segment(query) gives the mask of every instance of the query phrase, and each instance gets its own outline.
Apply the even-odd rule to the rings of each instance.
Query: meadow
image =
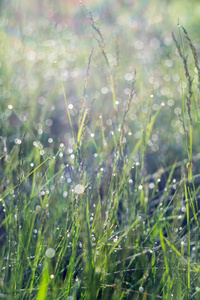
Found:
[[[0,0],[0,257],[0,299],[42,300],[111,299],[115,300],[175,299],[179,300],[200,299],[199,211],[200,183],[200,135],[199,95],[200,91],[199,36],[200,25],[199,20],[200,4],[196,1],[118,1],[54,1],[26,1]]]

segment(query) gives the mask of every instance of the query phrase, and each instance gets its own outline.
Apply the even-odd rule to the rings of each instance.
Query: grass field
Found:
[[[200,4],[196,1],[189,2],[183,1],[87,1],[83,4],[73,1],[11,1],[0,1],[0,255],[0,299],[72,300],[79,299],[121,299],[174,299],[179,300],[200,299],[200,265],[199,244],[200,152],[200,119],[199,112],[200,74],[199,57]]]

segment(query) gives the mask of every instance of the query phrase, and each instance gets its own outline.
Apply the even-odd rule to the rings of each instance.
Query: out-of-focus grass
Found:
[[[199,169],[198,165],[199,157],[199,81],[197,31],[190,29],[194,26],[198,29],[198,2],[193,1],[194,12],[192,20],[188,13],[188,2],[134,1],[104,1],[90,4],[86,7],[62,2],[54,3],[38,2],[3,1],[1,5],[0,32],[0,102],[1,106],[0,141],[2,150],[0,157],[0,237],[1,243],[0,278],[0,297],[13,299],[198,299],[199,291]],[[182,27],[175,28],[178,17],[184,23],[191,35]],[[174,42],[171,34],[174,30]]]

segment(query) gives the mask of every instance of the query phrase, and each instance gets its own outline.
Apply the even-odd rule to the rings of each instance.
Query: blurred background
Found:
[[[0,9],[0,135],[7,138],[7,146],[9,150],[22,138],[23,132],[28,130],[29,146],[35,140],[39,140],[46,147],[56,148],[56,143],[64,142],[68,144],[71,137],[70,129],[68,124],[61,82],[63,82],[72,119],[75,130],[77,126],[77,117],[81,108],[86,77],[89,57],[93,48],[87,88],[84,94],[85,105],[89,107],[95,98],[89,128],[94,133],[98,143],[98,126],[99,114],[104,116],[104,128],[107,140],[111,131],[118,127],[112,102],[112,94],[108,77],[113,76],[119,115],[123,111],[128,99],[131,83],[136,69],[136,92],[125,130],[125,142],[129,143],[128,150],[141,136],[141,132],[150,109],[150,114],[154,114],[163,102],[163,108],[157,119],[152,136],[148,143],[147,156],[150,162],[147,166],[149,172],[153,172],[160,167],[170,165],[176,157],[180,160],[187,157],[187,150],[185,146],[184,130],[178,116],[181,112],[180,70],[184,73],[182,64],[171,36],[172,30],[178,38],[178,22],[186,28],[199,54],[199,35],[200,25],[199,21],[200,7],[199,1],[184,1],[130,0],[84,1],[50,1],[0,0]],[[193,152],[198,154],[198,132],[194,132],[195,143]],[[190,53],[188,49],[189,61],[191,65],[191,75],[197,80]],[[102,38],[101,42],[105,50],[107,62],[103,56],[99,41],[98,29]],[[183,90],[188,86],[183,77]]]

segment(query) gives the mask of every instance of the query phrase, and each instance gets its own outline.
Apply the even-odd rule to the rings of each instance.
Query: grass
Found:
[[[180,26],[174,30],[170,51],[164,44],[160,50],[159,39],[151,38],[147,55],[158,52],[160,57],[167,56],[158,72],[141,75],[141,65],[133,67],[125,54],[129,53],[132,60],[137,53],[145,68],[148,60],[140,40],[136,40],[133,58],[128,42],[129,33],[120,35],[116,38],[104,30],[104,24],[97,22],[93,13],[84,6],[81,11],[81,20],[89,19],[87,30],[80,34],[81,27],[77,29],[78,35],[84,37],[87,47],[76,49],[78,39],[74,31],[57,29],[45,20],[37,27],[32,23],[22,29],[33,34],[24,34],[24,39],[10,37],[7,17],[2,15],[3,24],[0,33],[1,78],[0,94],[2,98],[1,105],[0,140],[2,150],[0,156],[0,239],[1,243],[0,276],[0,299],[92,299],[199,299],[199,173],[199,106],[198,102],[200,81],[199,74],[198,51],[185,27]],[[123,33],[123,22],[116,26]],[[165,70],[173,63],[175,68]],[[10,45],[14,42],[16,46],[14,50]],[[43,28],[46,21],[50,25]],[[168,42],[172,40],[167,34]],[[163,80],[158,80],[158,74]]]

